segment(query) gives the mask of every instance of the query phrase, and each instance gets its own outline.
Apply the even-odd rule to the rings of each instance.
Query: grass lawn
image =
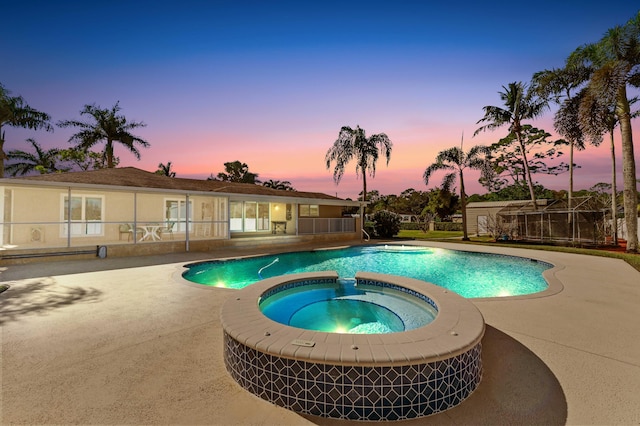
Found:
[[[418,230],[401,230],[397,236],[400,238],[428,239],[441,239],[454,238],[459,237],[460,239],[463,235],[463,231],[431,231],[425,232]]]
[[[608,257],[622,259],[640,272],[640,254],[633,254],[603,249],[593,249],[537,244],[529,244],[504,242],[496,243],[491,237],[470,237],[470,241],[461,241],[462,231],[431,231],[427,232],[408,230],[401,230],[398,235],[398,238],[422,240],[434,240],[464,244],[472,244],[493,245],[498,244],[502,247],[509,247],[550,251],[555,251]]]

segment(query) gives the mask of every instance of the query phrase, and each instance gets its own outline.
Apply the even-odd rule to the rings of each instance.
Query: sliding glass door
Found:
[[[230,203],[230,211],[231,215],[230,219],[231,231],[240,232],[247,232],[270,231],[270,207],[269,203],[263,203],[247,201],[243,202],[234,201]]]

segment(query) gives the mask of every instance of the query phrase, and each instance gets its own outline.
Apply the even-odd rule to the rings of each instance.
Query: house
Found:
[[[0,178],[3,196],[0,200],[2,212],[0,262],[42,256],[64,256],[76,254],[97,255],[121,256],[184,251],[203,251],[226,246],[261,246],[267,244],[285,245],[304,242],[353,240],[362,238],[359,217],[342,217],[343,207],[360,207],[360,203],[320,193],[277,190],[252,184],[167,177],[131,167],[76,172],[56,173],[18,178]]]

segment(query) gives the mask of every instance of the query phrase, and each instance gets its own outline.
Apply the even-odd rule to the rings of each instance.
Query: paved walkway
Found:
[[[0,276],[12,288],[0,295],[0,313],[2,354],[0,424],[128,424],[295,425],[300,424],[341,425],[349,422],[301,416],[268,403],[241,389],[226,373],[222,357],[222,332],[219,320],[221,304],[236,291],[203,287],[185,282],[180,275],[186,262],[217,256],[213,254],[195,253],[135,258],[46,263],[8,267]],[[458,407],[431,417],[400,423],[409,425],[430,424],[458,425],[463,424],[640,424],[640,273],[620,260],[550,252],[475,246],[477,250],[514,254],[545,260],[559,266],[554,275],[565,287],[561,292],[547,297],[474,301],[484,316],[488,327],[483,341],[484,377],[477,391]],[[430,242],[431,246],[454,248],[459,245]]]

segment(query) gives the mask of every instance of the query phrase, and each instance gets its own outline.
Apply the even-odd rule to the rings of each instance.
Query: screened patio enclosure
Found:
[[[549,242],[566,243],[576,245],[603,245],[610,241],[608,237],[612,236],[611,221],[611,209],[593,197],[573,197],[570,207],[567,200],[552,200],[546,205],[534,209],[532,203],[505,207],[496,214],[505,237],[514,240],[537,242]]]

